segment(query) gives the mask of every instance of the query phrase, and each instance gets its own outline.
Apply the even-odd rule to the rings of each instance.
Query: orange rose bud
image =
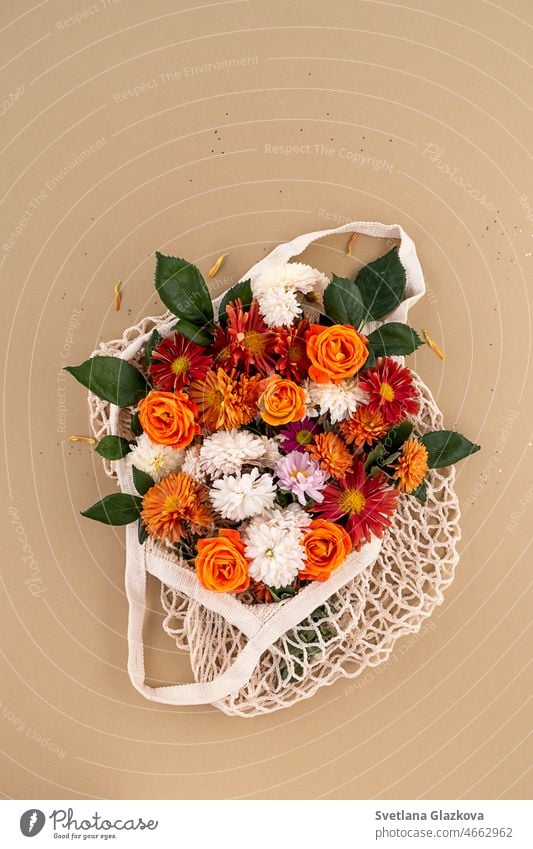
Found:
[[[306,345],[308,358],[311,362],[308,372],[311,379],[319,384],[332,383],[338,383],[353,376],[362,368],[368,357],[367,339],[352,326],[348,325],[335,325],[328,327],[312,324],[306,334]]]
[[[244,543],[238,531],[230,529],[220,529],[218,537],[199,539],[197,545],[198,552],[195,562],[197,576],[202,586],[209,590],[217,592],[236,593],[242,592],[249,587],[250,579],[248,572],[248,562],[244,555]]]
[[[277,375],[273,375],[262,382],[263,391],[258,400],[258,404],[261,416],[265,422],[271,425],[278,426],[303,419],[306,411],[305,406],[306,394],[304,390],[291,380],[284,379]]]
[[[329,578],[332,572],[341,565],[352,549],[351,541],[347,532],[339,525],[329,521],[320,519],[314,519],[303,539],[302,544],[306,553],[305,569],[299,572],[299,577],[303,580],[315,580],[323,582]]]
[[[201,429],[196,422],[197,416],[197,409],[195,404],[182,392],[151,391],[139,404],[138,409],[140,422],[144,431],[151,441],[160,445],[167,445],[175,449],[182,449],[189,445]]]

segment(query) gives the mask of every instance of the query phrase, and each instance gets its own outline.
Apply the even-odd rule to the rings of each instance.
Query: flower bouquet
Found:
[[[127,590],[134,612],[130,627],[130,673],[133,683],[147,697],[178,704],[234,701],[249,682],[263,654],[292,632],[298,644],[277,665],[277,689],[289,690],[304,677],[311,660],[339,646],[335,611],[322,606],[376,561],[384,538],[406,500],[425,507],[433,474],[479,449],[459,433],[440,428],[420,430],[418,418],[425,400],[416,376],[403,363],[423,342],[416,331],[399,318],[420,294],[421,271],[412,244],[399,228],[391,228],[403,242],[360,270],[356,278],[327,277],[316,269],[273,252],[215,303],[199,270],[184,259],[157,254],[155,286],[169,313],[115,356],[102,352],[68,371],[89,390],[98,411],[104,409],[106,430],[95,447],[118,477],[122,491],[105,496],[81,515],[112,525],[129,524]],[[197,684],[150,688],[144,682],[144,666],[140,654],[146,571],[162,580],[168,618],[178,622],[193,601],[248,639]],[[352,224],[333,232],[361,231],[382,226]],[[196,638],[209,653],[209,626]],[[306,236],[306,245],[324,233]]]

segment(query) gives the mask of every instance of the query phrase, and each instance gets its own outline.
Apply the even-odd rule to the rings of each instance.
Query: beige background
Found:
[[[6,338],[2,564],[0,755],[3,796],[19,798],[226,798],[523,798],[530,795],[528,598],[531,558],[526,552],[532,520],[530,397],[526,390],[530,345],[528,285],[533,264],[533,188],[531,181],[532,8],[528,0],[332,1],[228,0],[221,2],[114,0],[3,0],[1,5],[2,89],[2,184],[0,272]],[[277,242],[346,218],[399,222],[416,239],[430,292],[411,317],[417,328],[427,327],[447,351],[444,364],[423,347],[413,363],[434,389],[450,427],[456,426],[484,447],[458,470],[458,488],[464,511],[460,566],[444,603],[418,636],[399,643],[391,662],[355,681],[338,683],[291,710],[252,720],[227,718],[212,708],[175,709],[146,702],[131,688],[126,672],[123,532],[81,520],[78,511],[112,489],[90,447],[66,442],[68,434],[88,432],[85,392],[59,370],[86,358],[100,339],[112,338],[147,313],[160,311],[153,293],[154,250],[186,256],[206,271],[220,252],[231,252],[214,287],[220,292]],[[187,659],[162,635],[156,594],[147,634],[153,679],[188,680]],[[381,244],[360,239],[353,260],[343,257],[344,236],[314,247],[307,255],[325,271],[352,272],[359,261],[384,252]],[[112,311],[112,288],[123,280],[123,309]]]

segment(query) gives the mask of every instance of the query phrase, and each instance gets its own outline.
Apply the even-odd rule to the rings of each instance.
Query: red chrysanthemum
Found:
[[[285,377],[300,384],[307,376],[310,363],[307,355],[305,335],[310,323],[304,318],[294,327],[279,327],[272,329],[275,336],[276,371]]]
[[[372,479],[365,474],[363,460],[355,460],[354,471],[347,474],[345,478],[329,485],[322,491],[323,501],[313,506],[313,514],[319,513],[326,519],[335,522],[340,521],[345,527],[352,541],[355,550],[359,550],[363,542],[369,542],[372,534],[380,539],[388,526],[396,508],[398,492],[389,485],[384,474],[380,473]]]
[[[416,390],[409,369],[401,366],[394,360],[390,358],[381,358],[375,368],[363,371],[359,377],[359,387],[369,394],[367,405],[371,412],[380,412],[388,423],[396,424],[408,415],[414,415],[419,410],[419,403]]]
[[[232,303],[228,304],[226,311],[227,315],[226,337],[227,341],[226,351],[228,356],[227,363],[248,374],[253,367],[263,375],[271,375],[274,371],[275,363],[273,358],[275,338],[260,315],[257,301],[253,300],[248,310],[244,310],[241,301],[238,299]]]
[[[155,388],[166,392],[176,391],[193,380],[204,378],[212,364],[212,358],[210,354],[206,353],[206,349],[179,333],[175,334],[162,340],[153,350],[151,354],[151,363],[149,369]]]

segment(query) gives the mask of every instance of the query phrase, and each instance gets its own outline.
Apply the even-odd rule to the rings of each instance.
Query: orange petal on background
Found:
[[[230,254],[224,253],[219,256],[213,265],[208,272],[208,278],[210,279],[214,277],[218,273],[223,263],[225,258]]]
[[[121,301],[122,300],[120,291],[121,285],[120,279],[114,286],[114,307],[115,311],[120,311]]]
[[[351,250],[358,238],[359,233],[353,233],[350,238],[346,246],[345,251],[345,255],[347,256],[351,256]]]
[[[441,360],[445,359],[444,353],[435,341],[429,336],[428,332],[425,328],[423,331],[424,338],[427,344],[431,349]]]

